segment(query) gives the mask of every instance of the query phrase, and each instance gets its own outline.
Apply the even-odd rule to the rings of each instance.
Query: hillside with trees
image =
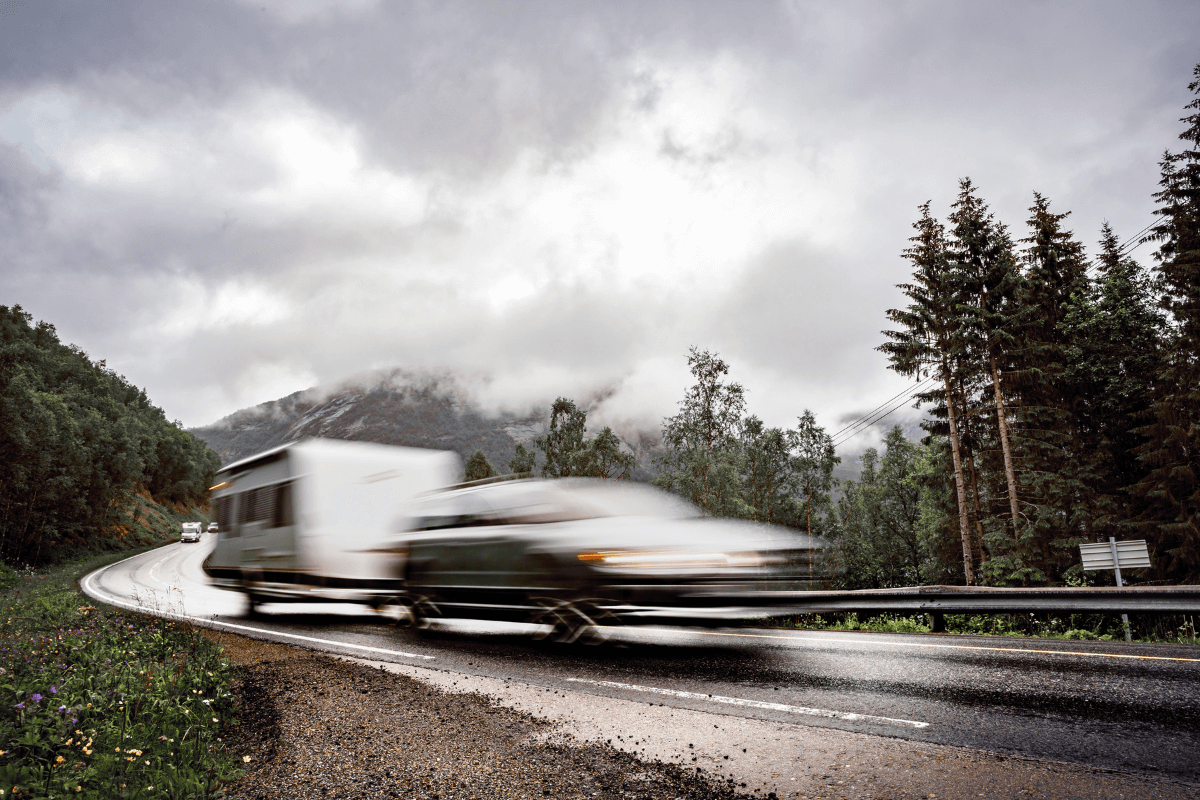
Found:
[[[45,563],[81,549],[102,549],[136,543],[174,512],[208,505],[208,491],[220,459],[199,440],[166,418],[141,390],[76,347],[60,342],[53,324],[37,322],[19,306],[0,306],[0,556],[6,563]]]

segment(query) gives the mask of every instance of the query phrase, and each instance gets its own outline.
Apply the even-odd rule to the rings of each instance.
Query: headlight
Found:
[[[753,551],[726,553],[721,552],[655,551],[602,551],[581,553],[577,555],[578,560],[599,566],[632,569],[695,569],[741,567],[761,567],[767,561],[760,553]]]

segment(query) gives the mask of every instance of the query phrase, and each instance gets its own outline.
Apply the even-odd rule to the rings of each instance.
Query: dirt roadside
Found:
[[[738,737],[757,735],[768,760],[744,766],[741,779],[672,762],[682,756],[674,752],[645,753],[645,733],[636,734],[644,755],[636,756],[602,724],[587,722],[580,696],[556,693],[563,707],[557,710],[541,697],[535,713],[513,708],[489,686],[447,674],[337,658],[302,649],[224,634],[220,638],[231,661],[242,668],[242,724],[235,734],[234,748],[250,758],[248,776],[228,788],[227,797],[257,800],[311,796],[341,799],[402,798],[417,800],[532,800],[539,798],[623,800],[695,800],[774,797],[807,798],[894,800],[922,798],[1200,798],[1197,787],[1067,765],[806,726],[770,726],[759,732],[738,731]],[[771,776],[772,761],[789,762],[802,778],[785,792],[780,784],[754,781],[755,769]],[[687,726],[670,708],[640,706],[642,714],[673,714],[658,726]]]

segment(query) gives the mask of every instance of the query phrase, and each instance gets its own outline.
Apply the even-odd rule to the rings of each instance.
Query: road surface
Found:
[[[1040,781],[1038,769],[1054,771],[1067,796],[1083,796],[1087,780],[1110,781],[1087,792],[1122,792],[1129,796],[1200,796],[1200,647],[979,637],[799,631],[767,628],[708,630],[653,628],[609,629],[610,641],[598,646],[565,646],[531,641],[527,626],[448,621],[425,635],[395,627],[387,617],[353,604],[268,604],[252,619],[241,595],[210,587],[200,565],[213,543],[208,534],[200,544],[169,545],[104,568],[80,582],[90,595],[105,602],[191,617],[225,630],[370,661],[455,690],[488,693],[504,703],[559,722],[566,733],[701,769],[785,797],[812,791],[867,791],[874,781],[889,779],[898,786],[906,769],[915,785],[958,785],[957,795],[977,796],[953,781],[970,773],[990,796],[1004,796],[996,781],[1016,769],[1015,783]],[[947,774],[943,783],[929,782],[938,768]]]

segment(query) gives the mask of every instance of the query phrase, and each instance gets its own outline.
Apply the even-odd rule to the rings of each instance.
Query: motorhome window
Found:
[[[233,524],[233,513],[234,509],[233,496],[223,496],[216,499],[216,520],[220,531],[224,532],[231,531]]]
[[[254,490],[254,508],[253,521],[265,521],[269,525],[275,520],[278,501],[278,490],[276,486],[268,486]]]
[[[236,495],[237,499],[237,519],[239,524],[245,524],[249,522],[253,519],[253,490]]]
[[[274,487],[276,495],[272,527],[286,527],[294,524],[293,498],[292,484],[288,482]]]

